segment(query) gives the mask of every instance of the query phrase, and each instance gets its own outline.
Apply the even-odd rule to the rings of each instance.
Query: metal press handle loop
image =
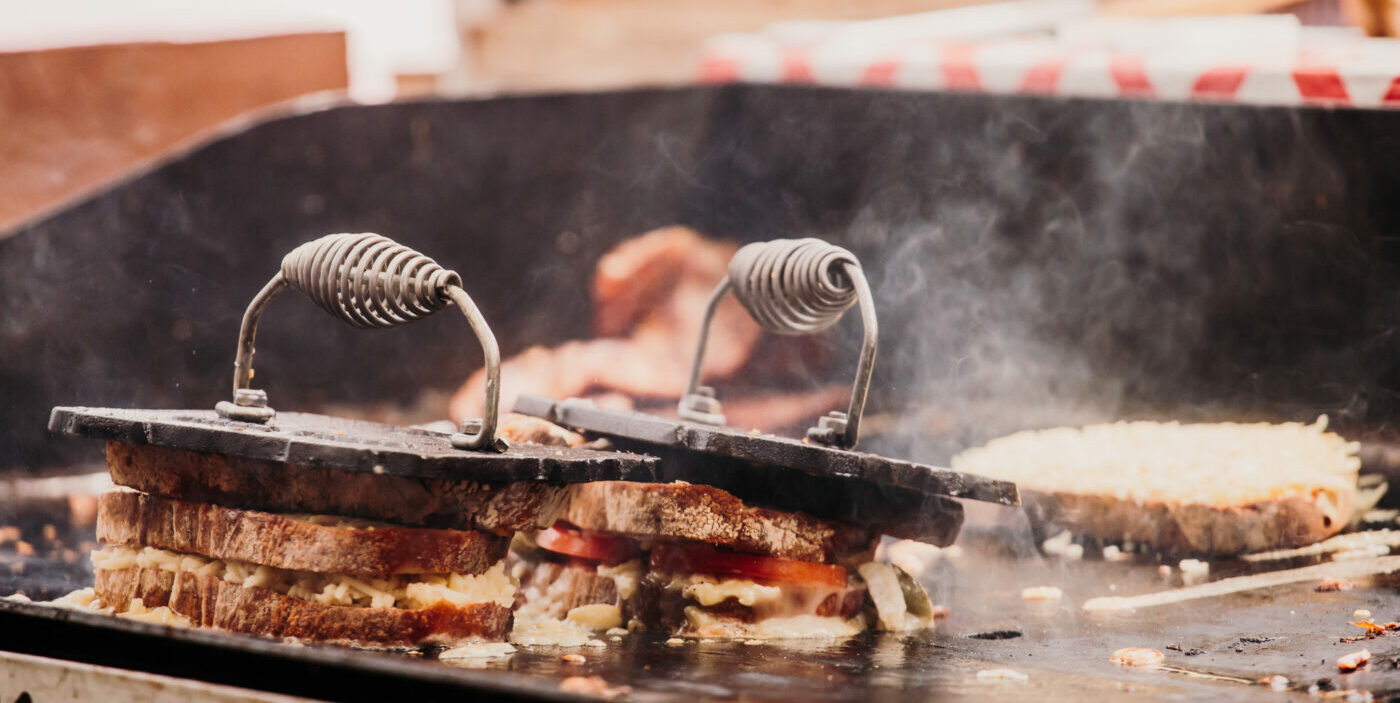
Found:
[[[495,436],[498,415],[500,355],[497,342],[485,319],[461,285],[461,277],[422,254],[374,233],[328,235],[301,245],[285,256],[279,272],[269,281],[248,306],[241,322],[233,382],[233,402],[223,401],[216,405],[217,412],[226,418],[265,423],[275,416],[264,391],[252,389],[254,343],[260,318],[273,299],[288,287],[301,291],[327,312],[358,328],[385,328],[418,320],[454,303],[461,311],[482,346],[486,369],[484,415],[477,428],[464,421],[462,431],[452,435],[452,445],[464,449],[504,450],[506,444]]]
[[[851,252],[815,238],[783,239],[745,245],[732,257],[727,274],[709,298],[686,393],[679,404],[678,413],[682,419],[718,425],[726,423],[713,389],[700,385],[702,364],[711,322],[722,299],[730,292],[762,327],[772,332],[787,335],[809,334],[830,328],[858,301],[864,328],[863,344],[847,412],[831,412],[806,432],[809,439],[819,443],[853,449],[859,440],[859,426],[866,399],[878,344],[878,326],[872,295],[859,262]]]

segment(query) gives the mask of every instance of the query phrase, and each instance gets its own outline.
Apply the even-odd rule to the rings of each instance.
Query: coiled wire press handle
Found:
[[[304,293],[327,312],[358,328],[384,328],[418,320],[454,303],[460,309],[482,346],[486,369],[484,415],[477,427],[465,420],[460,432],[452,434],[452,445],[462,449],[503,451],[507,445],[495,436],[499,401],[499,351],[496,339],[477,307],[462,287],[461,275],[443,268],[428,257],[377,234],[330,234],[299,246],[283,258],[281,269],[251,301],[242,319],[233,380],[233,402],[221,401],[215,406],[219,415],[231,419],[266,423],[276,414],[268,405],[265,391],[250,388],[256,329],[264,311],[276,296],[289,286]]]
[[[851,252],[817,239],[784,239],[744,245],[731,260],[727,275],[714,290],[708,302],[686,394],[679,403],[678,414],[682,419],[723,426],[726,421],[713,389],[700,385],[703,357],[713,316],[726,293],[731,293],[763,328],[778,334],[795,335],[817,332],[832,327],[851,306],[858,301],[864,328],[863,344],[847,412],[833,411],[818,420],[818,424],[807,431],[809,440],[848,449],[856,447],[859,437],[859,425],[867,395],[878,344],[878,326],[872,295],[860,264]]]

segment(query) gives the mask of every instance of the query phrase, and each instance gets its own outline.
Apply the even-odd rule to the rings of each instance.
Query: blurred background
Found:
[[[482,0],[213,2],[63,0],[41,5],[0,4],[0,473],[70,472],[101,461],[100,446],[55,440],[44,425],[54,405],[207,408],[224,396],[238,322],[247,302],[294,246],[330,232],[380,231],[458,270],[501,341],[505,408],[520,391],[672,413],[690,362],[703,301],[742,242],[813,235],[852,249],[866,264],[881,314],[881,347],[865,426],[873,448],[934,463],[1006,431],[1120,418],[1303,420],[1327,413],[1338,428],[1400,458],[1400,209],[1392,196],[1399,184],[1400,47],[1396,0],[1017,0],[966,5],[956,0],[674,0]],[[481,412],[477,347],[463,327],[439,320],[377,335],[345,328],[302,301],[280,302],[261,328],[258,373],[277,406],[406,424],[469,417]],[[794,432],[845,400],[860,336],[854,320],[825,335],[793,341],[761,334],[736,306],[705,363],[735,425]]]
[[[591,89],[744,80],[847,84],[960,90],[1369,105],[1400,101],[1392,41],[1400,22],[1396,0],[1042,0],[981,4],[953,0],[676,0],[416,0],[400,3],[318,0],[191,3],[168,0],[62,0],[50,3],[5,3],[0,34],[0,231],[6,231],[194,139],[219,124],[303,96],[333,93],[366,103],[418,96]]]

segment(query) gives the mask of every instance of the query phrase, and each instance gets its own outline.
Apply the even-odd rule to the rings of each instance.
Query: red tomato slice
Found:
[[[847,570],[841,566],[780,558],[719,551],[708,547],[658,544],[652,549],[650,565],[653,570],[665,572],[691,572],[734,575],[761,581],[780,581],[837,587],[845,586],[847,582]]]
[[[621,562],[640,553],[640,548],[634,541],[624,536],[582,531],[567,525],[557,524],[547,529],[538,532],[535,539],[538,546],[549,551],[573,557],[611,563]]]

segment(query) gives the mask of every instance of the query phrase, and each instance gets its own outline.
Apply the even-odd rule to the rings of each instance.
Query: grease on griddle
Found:
[[[1186,656],[1197,656],[1205,653],[1205,650],[1193,647],[1194,648],[1185,649],[1180,645],[1175,643],[1171,643],[1164,646],[1165,649],[1181,653]]]
[[[974,633],[967,635],[968,638],[984,640],[1001,640],[1012,639],[1021,637],[1023,633],[1017,630],[1005,629],[1003,630],[993,630]]]
[[[1242,644],[1261,644],[1274,641],[1281,639],[1280,637],[1264,636],[1245,636],[1239,638],[1238,642]]]

